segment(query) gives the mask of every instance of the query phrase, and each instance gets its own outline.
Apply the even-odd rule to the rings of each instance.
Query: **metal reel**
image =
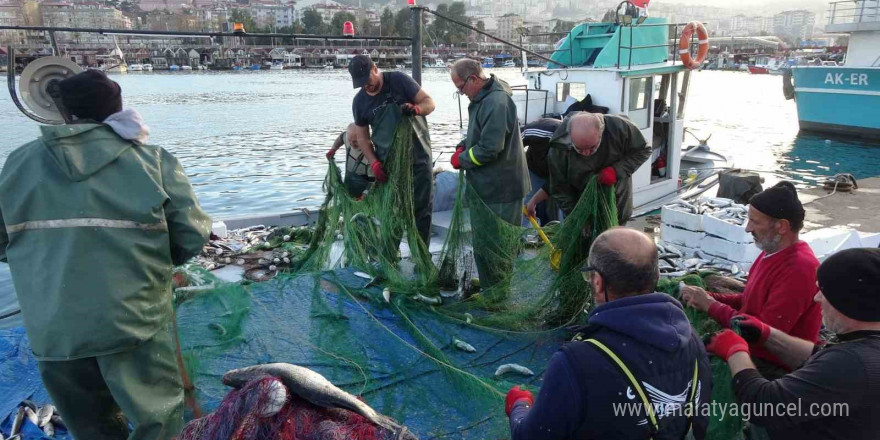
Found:
[[[19,82],[19,88],[23,103],[36,115],[56,123],[63,123],[64,119],[47,90],[50,83],[62,80],[81,72],[82,68],[68,58],[54,56],[40,58],[28,64],[22,73]]]

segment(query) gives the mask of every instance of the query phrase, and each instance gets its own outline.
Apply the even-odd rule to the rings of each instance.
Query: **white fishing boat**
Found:
[[[183,65],[179,68],[183,71],[192,71],[193,69],[193,67],[189,65]]]
[[[276,61],[270,65],[269,70],[283,70],[284,68],[284,66],[282,62],[280,61]]]
[[[153,65],[151,64],[143,64],[142,66],[142,70],[152,72],[153,70]]]
[[[135,63],[128,66],[128,69],[133,72],[138,71],[142,71],[144,70],[142,65],[140,64]]]

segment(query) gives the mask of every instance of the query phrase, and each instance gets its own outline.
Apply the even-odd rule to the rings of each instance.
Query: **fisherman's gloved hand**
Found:
[[[337,149],[330,149],[326,154],[328,161],[332,161],[334,159]]]
[[[419,106],[409,103],[403,103],[400,107],[403,114],[409,116],[420,115],[421,112]]]
[[[739,333],[744,339],[750,343],[762,344],[769,338],[771,331],[771,327],[754,316],[744,314],[742,315],[738,315],[731,318],[730,326],[735,329],[739,329]]]
[[[740,336],[730,329],[726,329],[721,332],[715,334],[711,338],[705,348],[726,362],[734,353],[743,352],[750,354],[748,343]]]
[[[606,167],[600,171],[598,175],[598,182],[603,185],[608,186],[614,185],[617,181],[617,175],[615,169],[612,167]]]
[[[516,403],[520,401],[524,401],[533,406],[534,400],[534,396],[530,391],[521,389],[519,386],[514,386],[507,393],[505,401],[505,410],[508,417]]]
[[[459,169],[460,167],[460,158],[459,156],[465,151],[465,147],[461,144],[456,150],[451,159],[450,158],[450,163],[454,169]]]
[[[387,182],[387,176],[383,167],[383,163],[377,160],[371,164],[371,168],[376,181],[382,183]]]

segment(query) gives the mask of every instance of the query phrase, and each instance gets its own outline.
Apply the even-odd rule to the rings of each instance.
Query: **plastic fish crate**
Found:
[[[713,236],[707,236],[703,239],[701,248],[703,252],[710,255],[739,263],[741,262],[753,262],[761,252],[753,243],[739,243],[726,240]]]
[[[753,243],[754,240],[751,234],[745,231],[745,225],[738,225],[726,222],[707,213],[702,215],[703,219],[702,224],[707,235],[718,237],[727,241],[738,243]]]
[[[697,232],[679,228],[665,224],[661,224],[660,236],[662,241],[697,249],[701,248],[702,241],[707,235],[703,232]]]
[[[661,223],[692,231],[700,232],[704,231],[703,218],[701,215],[672,209],[665,206],[661,208]]]

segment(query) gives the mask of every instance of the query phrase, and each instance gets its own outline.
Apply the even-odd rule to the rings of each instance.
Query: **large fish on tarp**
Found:
[[[290,392],[315,405],[325,408],[340,408],[349,410],[362,416],[374,424],[395,433],[398,439],[417,440],[417,437],[392,419],[379,413],[362,401],[334,385],[322,375],[307,368],[285,363],[270,363],[232,370],[226,373],[221,380],[224,384],[235,388],[239,388],[252,381],[267,377],[275,377],[281,380]]]

